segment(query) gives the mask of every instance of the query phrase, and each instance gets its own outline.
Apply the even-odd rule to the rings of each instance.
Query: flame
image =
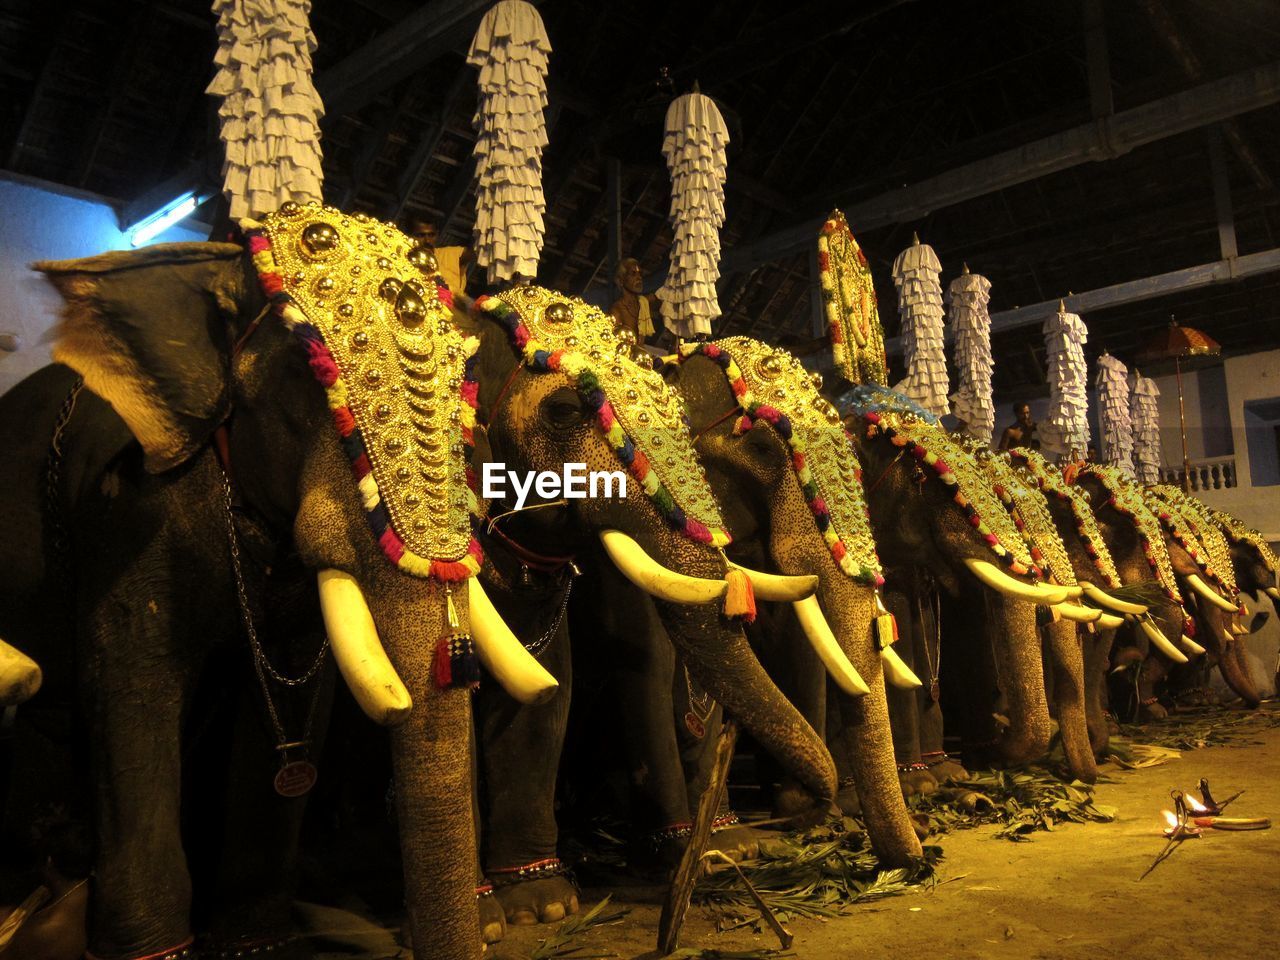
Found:
[[[1164,810],[1162,813],[1170,828],[1176,828],[1178,825],[1178,819],[1174,813],[1168,810]]]
[[[1208,808],[1203,804],[1197,800],[1189,793],[1183,793],[1184,800],[1194,813],[1202,813],[1206,812]]]

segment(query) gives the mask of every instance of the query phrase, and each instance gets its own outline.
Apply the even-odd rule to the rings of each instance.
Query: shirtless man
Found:
[[[1013,409],[1016,418],[1013,424],[1005,428],[1002,434],[999,445],[999,450],[1007,450],[1020,447],[1024,447],[1035,450],[1040,449],[1040,442],[1037,435],[1037,424],[1031,418],[1029,405],[1024,402],[1014,404]]]
[[[644,278],[639,262],[634,258],[624,258],[618,264],[614,279],[620,295],[610,308],[617,330],[630,332],[639,344],[644,345],[655,332],[657,326],[654,322],[658,309],[657,298],[643,292]]]

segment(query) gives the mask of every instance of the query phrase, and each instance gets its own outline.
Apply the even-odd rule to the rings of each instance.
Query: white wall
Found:
[[[115,212],[106,199],[27,178],[0,173],[0,305],[0,333],[17,334],[21,346],[16,352],[0,351],[0,394],[6,391],[27,375],[48,363],[50,347],[46,337],[60,306],[60,300],[50,284],[28,266],[36,260],[77,258],[129,246],[127,237],[119,228]],[[207,239],[206,235],[177,226],[158,236],[154,243]]]

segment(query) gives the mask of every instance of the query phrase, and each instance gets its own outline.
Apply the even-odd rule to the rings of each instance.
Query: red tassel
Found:
[[[440,638],[435,652],[434,677],[436,685],[439,689],[446,689],[452,684],[452,637],[447,635]]]
[[[756,617],[756,607],[753,589],[749,578],[745,572],[735,567],[730,567],[725,577],[727,588],[724,605],[725,616],[741,617],[745,623],[753,623]]]

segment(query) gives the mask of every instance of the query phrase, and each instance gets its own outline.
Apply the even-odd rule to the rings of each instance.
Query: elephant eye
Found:
[[[580,425],[585,418],[585,410],[581,399],[576,391],[566,387],[558,389],[545,398],[541,404],[541,419],[549,428],[565,430]]]

